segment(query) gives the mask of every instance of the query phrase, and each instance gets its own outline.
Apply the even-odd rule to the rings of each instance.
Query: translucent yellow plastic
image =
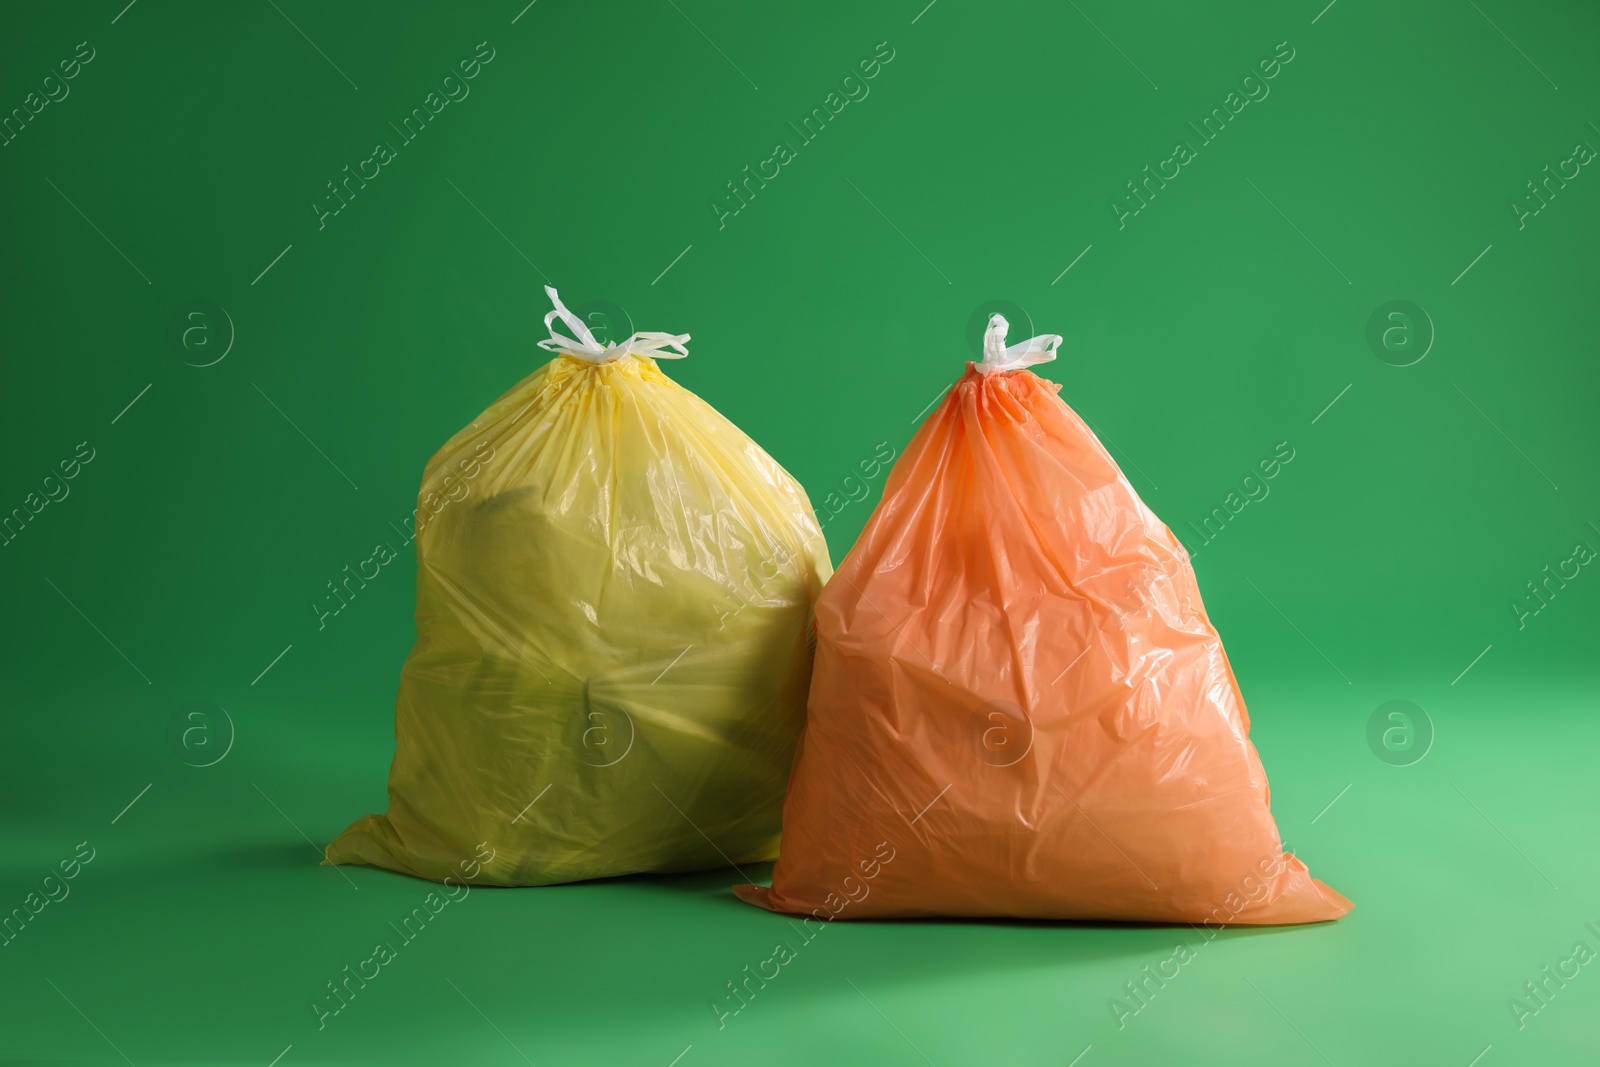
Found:
[[[811,671],[813,604],[832,569],[823,537],[803,489],[769,455],[705,402],[667,377],[650,358],[632,355],[599,364],[560,355],[508,392],[432,457],[424,475],[418,532],[417,642],[401,673],[388,814],[364,816],[326,848],[326,863],[376,866],[441,881],[493,856],[472,879],[479,884],[541,885],[638,872],[708,869],[775,858],[786,779],[803,722]]]

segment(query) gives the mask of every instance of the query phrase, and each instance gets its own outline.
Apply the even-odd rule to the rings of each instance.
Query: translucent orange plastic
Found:
[[[740,899],[779,912],[828,918],[976,916],[1281,925],[1337,919],[1353,906],[1282,849],[1263,767],[1248,736],[1249,718],[1220,640],[1207,618],[1186,551],[1143,503],[1086,424],[1031,370],[984,374],[970,367],[915,436],[886,482],[883,501],[817,603],[817,647],[806,727],[784,807],[782,844],[771,887],[737,886]]]

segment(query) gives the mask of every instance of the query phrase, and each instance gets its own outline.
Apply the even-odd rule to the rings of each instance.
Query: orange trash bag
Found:
[[[1062,338],[1048,334],[1005,348],[1006,319],[990,319],[983,362],[972,364],[918,431],[886,481],[883,499],[816,605],[817,646],[807,721],[783,810],[783,837],[770,888],[742,884],[733,890],[746,903],[819,920],[949,916],[1247,924],[1301,923],[1337,919],[1353,906],[1282,849],[1262,764],[1248,736],[1249,718],[1219,637],[1206,616],[1186,550],[1143,503],[1089,427],[1028,366],[1051,359]]]

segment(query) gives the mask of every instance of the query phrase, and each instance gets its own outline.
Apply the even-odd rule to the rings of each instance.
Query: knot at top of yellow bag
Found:
[[[617,345],[601,346],[585,323],[562,303],[555,288],[547,285],[545,291],[555,306],[544,318],[544,324],[550,331],[550,338],[537,342],[539,348],[598,365],[618,360],[630,355],[646,358],[685,358],[688,354],[685,344],[691,339],[689,334],[676,335],[646,331],[637,332]],[[551,323],[558,317],[575,333],[576,339],[556,332]]]

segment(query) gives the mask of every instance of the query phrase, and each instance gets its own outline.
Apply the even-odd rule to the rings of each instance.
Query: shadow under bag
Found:
[[[737,886],[738,897],[763,908],[821,919],[943,916],[1271,924],[1336,920],[1352,906],[1281,848],[1263,767],[1248,736],[1249,717],[1219,638],[1206,615],[1186,551],[1141,500],[1085,423],[1027,366],[1053,357],[1061,338],[1049,335],[1004,348],[1005,320],[994,317],[982,362],[971,365],[912,440],[886,482],[883,499],[817,604],[817,651],[805,733],[785,804],[783,844],[770,887]]]
[[[640,334],[602,347],[551,291],[557,316],[577,335],[540,342],[559,354],[499,399],[433,456],[424,474],[418,534],[417,641],[401,672],[387,815],[365,815],[326,848],[326,863],[371,865],[435,880],[472,878],[479,884],[540,885],[648,871],[688,871],[770,859],[776,854],[783,789],[800,731],[810,677],[813,604],[831,569],[825,542],[804,491],[770,456],[708,404],[663,374],[654,360],[681,354],[688,335]]]

